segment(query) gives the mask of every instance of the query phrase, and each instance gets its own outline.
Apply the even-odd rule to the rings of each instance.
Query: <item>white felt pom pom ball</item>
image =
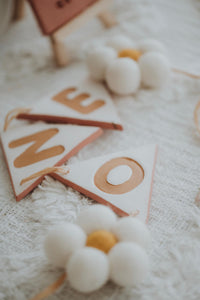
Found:
[[[109,63],[113,61],[117,56],[116,52],[111,48],[107,47],[99,47],[101,48],[96,48],[90,51],[87,56],[86,61],[87,66],[89,70],[91,77],[96,80],[103,80],[105,79],[105,75],[106,69]]]
[[[139,60],[139,65],[141,73],[141,79],[143,84],[147,87],[156,88],[160,87],[166,83],[170,76],[170,71],[171,73],[169,60],[163,55],[157,52],[148,52],[141,56]]]
[[[77,219],[77,224],[82,227],[84,231],[88,234],[89,234],[94,231],[101,230],[111,230],[111,229],[116,223],[117,218],[114,212],[109,208],[103,205],[100,205],[96,204],[98,205],[93,205],[86,209],[81,212],[80,213]]]
[[[125,36],[121,35],[108,39],[107,44],[108,46],[113,48],[114,49],[118,52],[124,49],[129,49],[134,48],[134,44],[131,39]]]
[[[120,242],[109,251],[108,257],[110,264],[110,279],[117,284],[124,287],[133,286],[139,284],[145,277],[148,271],[149,264],[148,257],[146,253],[143,248],[138,245],[134,243],[128,242]]]
[[[94,248],[86,247],[82,249],[75,252],[70,258],[67,264],[67,268],[66,269],[69,281],[72,287],[76,290],[83,293],[87,293],[92,292],[100,288],[105,284],[108,279],[109,275],[109,265],[107,256],[101,251]]]
[[[65,267],[67,261],[72,252],[85,246],[86,240],[86,235],[84,231],[78,226],[74,224],[68,223],[66,224],[60,225],[55,227],[52,231],[50,231],[45,240],[44,248],[46,255],[50,262],[59,267]]]
[[[109,65],[106,71],[106,81],[109,88],[114,92],[121,95],[128,95],[136,92],[140,84],[141,75],[140,74],[140,70],[137,63],[133,60],[129,58],[121,58],[114,61],[114,62]]]
[[[144,39],[146,40],[141,40],[138,44],[138,51],[139,49],[142,53],[151,52],[159,52],[163,54],[166,54],[166,49],[163,44],[156,40],[152,39]]]
[[[146,248],[150,245],[151,239],[150,233],[146,225],[139,220],[135,218],[131,217],[125,217],[120,219],[119,219],[116,224],[112,231],[119,241],[127,241],[134,242],[138,244],[142,247]]]

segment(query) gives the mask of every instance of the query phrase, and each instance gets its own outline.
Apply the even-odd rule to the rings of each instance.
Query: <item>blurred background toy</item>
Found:
[[[97,16],[104,25],[108,28],[113,26],[117,23],[115,18],[108,10],[114,0],[70,0],[42,0],[44,1],[36,0],[28,0],[32,8],[41,30],[44,35],[49,35],[56,62],[58,66],[65,66],[69,61],[69,56],[64,41],[67,35],[78,29],[92,18]],[[24,17],[25,7],[25,0],[16,0],[14,1],[10,1],[6,4],[7,1],[1,1],[3,8],[1,11],[6,11],[7,19],[3,21],[6,27],[9,22],[11,13],[13,15],[15,20],[19,20]]]
[[[145,39],[138,42],[137,44],[127,37],[123,36],[115,36],[114,38],[109,40],[105,46],[92,49],[87,55],[86,61],[90,75],[90,76],[96,80],[104,80],[111,91],[120,95],[128,95],[136,92],[141,85],[150,88],[160,88],[169,80],[171,71],[170,63],[166,53],[167,52],[163,44],[156,40],[152,39]]]
[[[0,0],[0,35],[1,35],[6,32],[7,28],[8,30],[9,24],[13,21],[20,20],[24,15],[25,10],[24,9],[24,1],[26,0],[4,0]]]

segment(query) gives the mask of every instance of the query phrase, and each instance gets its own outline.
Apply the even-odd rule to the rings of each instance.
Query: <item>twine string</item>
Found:
[[[139,215],[140,213],[141,212],[137,209],[136,211],[132,211],[129,215],[132,217],[135,217]]]
[[[4,127],[3,131],[4,130],[5,132],[8,128],[8,127],[12,121],[13,120],[18,117],[21,113],[27,113],[32,109],[28,108],[16,108],[8,112],[5,118]]]
[[[196,75],[185,71],[173,68],[172,71],[178,73],[182,74],[195,79],[200,79],[200,75]]]
[[[199,190],[195,198],[195,203],[198,207],[200,204],[200,190]]]
[[[199,101],[196,106],[194,112],[194,121],[196,128],[199,134],[200,132],[199,118],[200,102],[200,101]],[[199,190],[195,198],[195,203],[196,205],[200,205],[200,190]]]
[[[200,133],[199,117],[200,103],[200,101],[199,101],[196,106],[194,112],[194,121],[197,131]]]
[[[63,284],[65,280],[67,275],[65,274],[67,273],[65,273],[61,275],[56,281],[46,288],[41,292],[38,294],[33,298],[30,300],[41,300],[46,298],[51,295]]]
[[[53,167],[49,167],[44,169],[29,176],[21,180],[20,185],[22,185],[27,182],[38,177],[48,175],[48,174],[56,172],[57,173],[64,174],[68,174],[69,172],[69,168],[63,167],[59,167],[55,166]]]

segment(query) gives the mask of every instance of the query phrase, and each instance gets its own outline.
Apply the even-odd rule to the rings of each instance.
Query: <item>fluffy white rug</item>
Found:
[[[135,289],[122,289],[112,284],[108,284],[98,292],[85,296],[74,292],[67,284],[49,299],[116,299],[168,299],[195,300],[200,298],[200,254],[200,211],[194,204],[194,199],[199,187],[200,153],[200,137],[195,132],[193,121],[193,110],[200,93],[200,81],[173,73],[171,82],[161,90],[141,90],[134,96],[124,98],[115,97],[115,103],[125,128],[124,132],[107,131],[101,138],[84,148],[77,156],[72,158],[73,161],[82,160],[110,152],[151,143],[159,143],[159,154],[155,176],[149,225],[153,238],[152,248],[150,253],[152,264],[150,273],[145,282]],[[48,265],[42,250],[44,234],[53,225],[65,220],[74,221],[80,208],[93,202],[79,194],[48,177],[44,181],[35,191],[19,203],[15,202],[2,152],[0,152],[0,257],[1,261],[0,276],[0,299],[17,299],[22,300],[29,299],[56,279],[61,272]],[[200,73],[199,57],[200,41],[199,37],[200,19],[200,8],[198,0],[189,1],[183,0],[170,1],[160,0],[149,1],[145,0],[116,0],[114,9],[120,22],[116,28],[105,30],[98,21],[94,20],[66,40],[74,54],[74,59],[83,59],[84,51],[94,43],[99,43],[106,38],[118,33],[124,33],[137,40],[142,37],[155,37],[163,41],[168,48],[172,64],[192,72]],[[1,129],[6,112],[17,106],[27,106],[36,101],[49,90],[65,80],[66,68],[59,70],[53,65],[48,39],[40,35],[30,11],[26,19],[12,26],[6,35],[0,41],[0,107]]]

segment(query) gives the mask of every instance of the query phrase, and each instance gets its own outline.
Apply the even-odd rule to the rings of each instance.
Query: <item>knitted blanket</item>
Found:
[[[199,188],[200,152],[200,138],[196,132],[193,121],[193,111],[200,94],[200,81],[172,72],[171,81],[160,90],[140,89],[135,96],[113,98],[124,127],[122,132],[107,131],[97,140],[80,151],[71,161],[75,162],[111,152],[153,143],[159,144],[159,152],[155,175],[149,223],[148,225],[152,234],[152,246],[150,251],[151,269],[146,279],[139,287],[123,289],[109,283],[100,290],[90,295],[82,295],[71,289],[67,283],[49,299],[73,300],[92,299],[113,299],[117,300],[126,299],[146,300],[153,299],[185,299],[195,300],[200,298],[200,254],[200,210],[194,203],[195,196]],[[61,223],[66,220],[73,222],[77,214],[83,207],[94,202],[47,176],[40,186],[19,203],[15,201],[2,151],[0,150],[0,284],[0,299],[9,300],[13,299],[22,300],[29,299],[58,278],[62,271],[48,264],[43,252],[43,240],[46,233],[53,225]],[[158,0],[116,0],[113,9],[119,21],[118,26],[109,30],[102,27],[98,20],[93,20],[65,40],[72,54],[72,61],[83,61],[86,50],[94,44],[100,44],[106,39],[116,34],[125,34],[135,40],[145,37],[157,38],[165,44],[173,67],[200,74],[199,52],[200,46],[200,6],[199,1],[176,0],[172,1]],[[64,81],[68,68],[58,69],[54,66],[49,40],[41,35],[31,12],[28,8],[26,19],[12,25],[0,41],[0,119],[2,128],[5,115],[9,110],[19,106],[29,106],[59,84]]]

